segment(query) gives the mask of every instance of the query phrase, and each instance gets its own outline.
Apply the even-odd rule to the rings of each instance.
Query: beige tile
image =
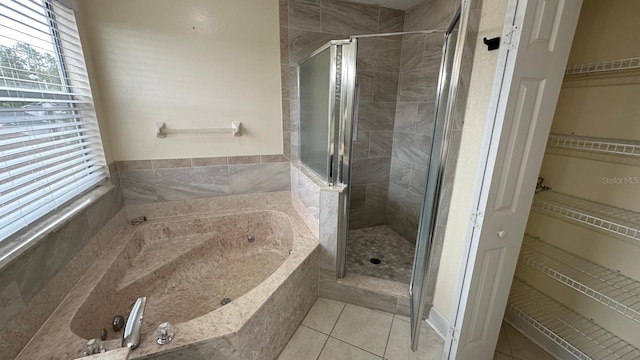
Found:
[[[382,359],[380,357],[334,338],[329,338],[318,359],[319,360],[371,360]]]
[[[227,165],[227,157],[209,157],[207,158],[196,158],[192,159],[192,163],[193,167],[213,166],[222,165]]]
[[[331,336],[368,351],[380,356],[384,355],[385,346],[388,338],[393,316],[390,314],[353,305],[347,304],[333,330]]]
[[[324,298],[318,298],[316,302],[303,321],[302,324],[326,334],[330,334],[339,317],[345,306],[345,303]]]
[[[435,331],[426,325],[421,327],[418,351],[412,352],[411,345],[410,323],[395,317],[391,330],[384,358],[390,360],[409,360],[413,359],[420,360],[433,360],[442,358],[444,342]]]
[[[158,169],[179,168],[192,167],[192,160],[189,158],[184,158],[182,159],[164,159],[152,160],[152,165],[153,169]]]
[[[130,161],[117,161],[117,167],[120,172],[130,170],[137,170],[152,169],[152,161],[150,160],[132,160]]]
[[[497,352],[511,356],[512,355],[511,351],[507,337],[505,328],[506,324],[501,327],[499,337],[496,348],[496,352]]]
[[[304,326],[300,326],[287,345],[281,354],[278,359],[281,360],[316,359],[320,353],[327,340],[328,336],[319,332]]]
[[[398,306],[396,309],[396,315],[399,315],[407,318],[408,320],[408,317],[411,312],[411,306],[410,301],[408,297],[399,297],[398,300]]]
[[[256,155],[252,156],[234,156],[228,157],[228,163],[229,165],[240,164],[256,164],[260,163],[260,157],[259,155]]]
[[[395,296],[383,294],[379,292],[369,291],[351,284],[346,284],[343,282],[336,282],[334,277],[333,279],[321,279],[320,286],[319,295],[325,297],[352,304],[357,304],[362,306],[392,313],[397,309],[397,300]]]
[[[554,358],[541,348],[507,323],[504,326],[513,357],[517,359],[526,360],[552,360]]]
[[[511,356],[507,355],[497,352],[494,355],[493,360],[513,360],[513,358]]]
[[[288,162],[287,158],[283,155],[281,154],[277,154],[279,155],[261,155],[260,158],[260,162],[263,163],[285,162]]]

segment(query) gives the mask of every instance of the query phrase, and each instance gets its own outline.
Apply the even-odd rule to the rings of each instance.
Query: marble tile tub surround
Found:
[[[13,359],[23,348],[59,305],[102,252],[117,233],[126,226],[127,220],[120,190],[115,186],[86,209],[69,220],[64,226],[48,235],[44,240],[7,266],[0,273],[0,317],[0,358]]]
[[[344,186],[327,186],[313,173],[300,164],[296,165],[291,163],[291,198],[292,204],[300,216],[311,230],[318,238],[320,242],[319,267],[329,269],[335,272],[336,264],[338,225],[339,218],[338,213],[340,197],[343,196]]]
[[[172,219],[191,219],[256,210],[279,211],[289,217],[294,235],[293,251],[279,268],[268,278],[256,287],[224,307],[187,322],[174,324],[176,336],[170,344],[162,347],[163,353],[157,354],[159,347],[155,342],[155,338],[143,337],[140,347],[131,353],[130,359],[138,358],[171,359],[180,358],[261,359],[273,359],[280,353],[317,298],[318,261],[317,254],[318,240],[309,230],[291,206],[289,191],[269,193],[252,194],[185,201],[135,205],[154,210],[156,219],[148,224],[165,221],[176,214],[186,214]],[[61,354],[58,358],[72,358],[74,350],[68,344],[81,344],[85,341],[70,331],[69,321],[103,276],[109,276],[105,271],[127,245],[138,227],[128,225],[95,262],[86,275],[39,331],[18,359],[47,358],[54,352]],[[146,324],[142,326],[154,326],[158,324]]]
[[[256,155],[207,158],[118,161],[118,167],[126,205],[185,200],[232,195],[290,190],[289,166],[287,158],[283,155]]]

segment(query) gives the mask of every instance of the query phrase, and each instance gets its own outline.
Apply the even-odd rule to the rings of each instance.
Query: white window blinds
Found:
[[[87,73],[73,11],[65,6],[51,0],[0,0],[0,241],[101,182],[108,176]]]

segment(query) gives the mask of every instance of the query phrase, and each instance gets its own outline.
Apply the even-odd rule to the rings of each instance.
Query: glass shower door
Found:
[[[448,148],[451,126],[451,114],[452,104],[455,97],[455,84],[458,76],[454,61],[458,40],[460,11],[458,12],[446,34],[439,77],[435,116],[435,123],[424,197],[413,265],[412,277],[410,286],[411,338],[412,350],[417,351],[421,325],[426,305],[429,260],[431,253],[431,246],[436,227],[436,218]]]

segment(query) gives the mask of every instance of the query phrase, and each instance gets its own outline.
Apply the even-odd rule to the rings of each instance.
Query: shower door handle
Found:
[[[359,93],[360,87],[361,86],[357,85],[356,84],[355,91],[355,95],[353,111],[352,136],[352,141],[357,141],[358,135],[359,103],[360,91]]]

